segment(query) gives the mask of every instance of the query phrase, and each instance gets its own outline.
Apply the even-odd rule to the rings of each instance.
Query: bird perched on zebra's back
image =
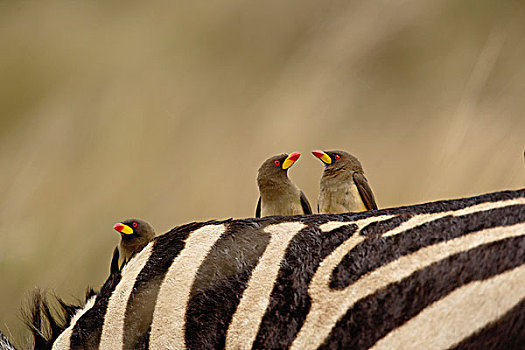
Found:
[[[260,195],[257,205],[256,212],[256,217],[278,215],[291,215],[312,214],[311,207],[304,193],[288,178],[287,173],[288,169],[299,159],[300,153],[294,152],[290,154],[283,154],[271,157],[264,162],[259,169],[257,179]]]
[[[324,163],[325,167],[320,183],[320,191],[318,203],[318,211],[322,214],[331,214],[372,210],[378,208],[372,191],[364,174],[362,166],[358,159],[354,156],[344,151],[327,151],[315,150],[311,153],[318,158]]]
[[[148,222],[138,219],[129,219],[115,224],[113,228],[121,234],[121,240],[119,245],[115,248],[110,268],[110,272],[113,273],[122,269],[123,265],[129,261],[132,256],[144,248],[155,236],[155,232],[152,226]]]

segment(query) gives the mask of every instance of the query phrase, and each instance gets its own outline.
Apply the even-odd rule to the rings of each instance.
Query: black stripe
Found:
[[[268,245],[271,235],[263,231],[265,227],[251,221],[236,221],[229,225],[227,230],[217,242],[203,262],[200,267],[193,285],[186,315],[187,319],[185,333],[187,346],[191,349],[214,348],[224,348],[227,328],[238,305],[253,270]]]
[[[305,320],[311,306],[311,302],[307,293],[309,284],[321,261],[342,243],[354,234],[357,229],[356,225],[351,224],[333,230],[325,234],[315,227],[308,227],[304,229],[292,239],[281,264],[278,276],[271,294],[270,303],[262,320],[253,348],[256,349],[285,348],[289,346]]]
[[[154,244],[150,257],[142,270],[137,277],[128,301],[125,314],[123,339],[124,343],[123,349],[147,348],[149,339],[147,335],[150,331],[156,299],[162,282],[164,277],[176,256],[178,256],[184,247],[186,238],[194,231],[206,225],[222,224],[222,222],[211,221],[203,223],[194,223],[174,228],[169,232],[157,238]]]
[[[335,214],[326,214],[307,216],[295,216],[290,218],[297,219],[304,222],[311,221],[317,222],[325,221],[353,221],[381,215],[405,215],[409,217],[420,214],[429,214],[463,209],[477,204],[488,203],[503,201],[525,197],[525,189],[514,191],[505,191],[486,194],[474,197],[448,200],[439,201],[407,206],[368,211],[355,213]]]
[[[444,297],[454,290],[470,282],[489,278],[521,265],[525,264],[525,236],[520,236],[490,243],[452,256],[413,273],[408,277],[398,282],[389,285],[370,296],[363,298],[351,307],[335,326],[321,348],[325,349],[338,348],[367,349],[392,330],[402,325],[432,303]]]
[[[501,226],[511,225],[525,221],[525,205],[514,205],[506,207],[483,211],[461,216],[447,216],[416,227],[394,236],[386,237],[378,237],[369,230],[366,232],[370,237],[349,251],[333,271],[331,276],[330,287],[336,289],[343,289],[356,281],[365,274],[400,257],[411,253],[426,246],[456,238],[476,231]]]
[[[120,271],[111,275],[105,283],[96,297],[93,307],[84,313],[78,320],[73,329],[70,339],[70,350],[83,349],[97,349],[99,345],[101,336],[104,317],[106,312],[109,299],[117,284],[120,282],[121,276]]]
[[[488,203],[508,200],[525,197],[525,189],[520,189],[522,190],[496,192],[468,198],[455,199],[438,201],[409,206],[399,207],[388,209],[382,209],[378,211],[373,211],[373,215],[386,215],[390,213],[397,214],[401,213],[416,214],[425,214],[449,211],[453,211],[463,209],[475,205],[483,203]]]
[[[366,226],[360,231],[360,235],[368,236],[371,237],[378,236],[382,235],[388,231],[392,230],[416,215],[411,215],[404,213],[400,213],[402,214],[397,215],[392,218],[384,220],[372,222]]]
[[[495,322],[487,326],[472,336],[465,339],[452,349],[456,350],[479,350],[477,349],[492,350],[500,349],[503,350],[521,350],[525,349],[525,300],[523,300],[508,312],[501,318]]]

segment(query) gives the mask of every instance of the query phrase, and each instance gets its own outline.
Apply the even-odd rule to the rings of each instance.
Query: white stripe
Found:
[[[324,232],[329,232],[340,227],[355,224],[361,228],[372,222],[383,221],[394,217],[397,215],[382,215],[380,216],[375,216],[364,219],[353,221],[333,221],[322,224],[319,227],[320,230]]]
[[[426,308],[419,314],[400,327],[392,331],[379,341],[372,349],[378,350],[401,349],[448,349],[492,322],[496,321],[525,298],[525,265],[520,267],[495,276],[486,280],[472,282],[458,289]]]
[[[462,216],[488,210],[500,208],[513,205],[525,204],[525,198],[516,198],[516,199],[494,202],[486,202],[478,204],[458,210],[426,214],[419,214],[402,223],[397,227],[384,234],[384,236],[393,236],[404,232],[407,230],[438,219],[448,216]]]
[[[399,234],[404,232],[407,230],[438,219],[448,216],[461,216],[487,210],[500,208],[513,205],[525,204],[525,198],[519,198],[496,202],[485,202],[461,209],[453,211],[449,211],[426,214],[418,214],[403,222],[400,225],[384,234],[385,237]],[[354,221],[332,221],[323,224],[318,227],[323,231],[328,232],[343,226],[354,224]],[[382,220],[386,220],[397,216],[399,215],[381,215]],[[362,219],[358,221],[363,221],[368,219]],[[374,221],[378,221],[376,218]]]
[[[74,326],[75,326],[79,318],[90,309],[92,308],[94,304],[96,299],[96,294],[87,301],[83,309],[77,311],[71,320],[70,324],[59,336],[53,344],[52,349],[55,350],[65,350],[70,348],[70,340]]]
[[[264,231],[271,234],[270,241],[253,272],[245,291],[229,326],[226,336],[226,349],[250,349],[255,340],[261,321],[268,306],[271,292],[278,274],[281,262],[292,238],[302,229],[307,226],[300,222],[287,222],[268,226]]]
[[[345,243],[339,247],[321,263],[311,282],[309,293],[312,299],[311,309],[304,324],[292,345],[292,349],[317,348],[324,341],[337,321],[359,300],[375,292],[391,283],[396,282],[429,265],[457,253],[471,249],[481,245],[511,237],[525,235],[525,224],[516,224],[518,225],[498,227],[475,232],[452,240],[425,247],[409,255],[404,256],[365,275],[343,290],[332,290],[329,286],[331,273],[348,251],[362,240],[356,234],[348,241],[353,240],[350,244]]]
[[[191,290],[197,272],[201,264],[215,243],[226,230],[224,223],[219,225],[207,225],[192,232],[186,240],[185,247],[173,261],[161,285],[154,310],[150,336],[150,349],[186,349],[185,338],[185,316]]]
[[[123,338],[125,314],[128,300],[133,289],[136,279],[148,260],[151,254],[153,245],[155,241],[152,241],[138,253],[125,265],[121,272],[121,279],[109,299],[106,313],[105,313],[99,348],[102,349],[119,349],[123,348]]]

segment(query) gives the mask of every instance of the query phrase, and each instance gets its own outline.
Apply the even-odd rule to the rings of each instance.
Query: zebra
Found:
[[[85,305],[71,309],[60,331],[44,339],[38,307],[33,322],[39,348],[57,349],[266,349],[273,348],[308,349],[525,349],[525,189],[485,194],[474,197],[364,212],[326,215],[282,216],[189,223],[175,228],[153,240],[118,272],[112,274],[97,293],[88,294]]]

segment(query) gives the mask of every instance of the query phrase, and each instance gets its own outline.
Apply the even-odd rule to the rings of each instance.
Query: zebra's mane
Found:
[[[82,309],[88,300],[97,294],[92,288],[88,288],[85,296],[85,300],[74,303],[67,303],[61,298],[55,295],[49,296],[47,293],[38,289],[33,292],[30,298],[29,305],[26,310],[22,310],[24,321],[31,332],[33,337],[33,349],[37,350],[51,349],[53,343],[57,338],[67,327],[77,312]]]

